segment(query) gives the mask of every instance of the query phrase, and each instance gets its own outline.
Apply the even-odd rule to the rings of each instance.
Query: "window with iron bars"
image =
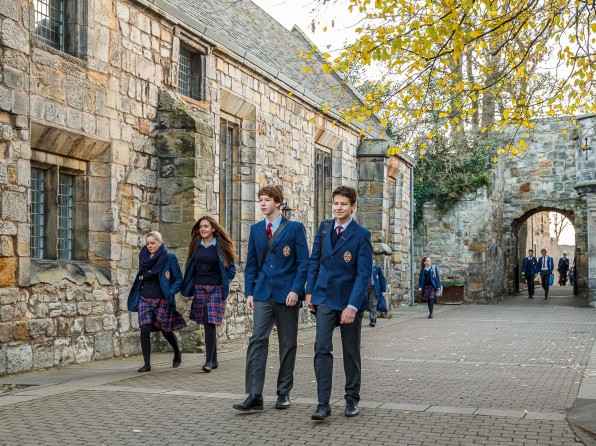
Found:
[[[32,259],[51,259],[72,260],[75,222],[75,175],[59,172],[57,167],[45,169],[34,166],[31,170],[31,196],[30,219],[31,223],[30,238],[30,250]]]
[[[330,151],[317,147],[315,157],[315,232],[318,227],[318,224],[324,219],[332,217],[331,209],[332,205],[332,156]]]
[[[205,90],[206,86],[205,79],[205,55],[198,52],[194,52],[181,44],[179,53],[178,70],[177,89],[178,93],[191,98],[199,100],[205,99]]]
[[[88,0],[34,0],[34,31],[38,42],[63,52],[79,57],[85,57],[87,52],[88,8]]]

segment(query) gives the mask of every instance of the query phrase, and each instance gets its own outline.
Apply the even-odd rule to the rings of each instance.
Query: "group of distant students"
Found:
[[[540,274],[541,285],[544,290],[545,295],[544,299],[547,301],[550,287],[550,277],[554,269],[554,263],[553,258],[547,255],[546,249],[541,249],[541,256],[538,260],[533,254],[533,249],[528,249],[528,256],[523,258],[521,270],[522,277],[526,279],[528,287],[528,298],[533,298],[535,290],[534,281],[536,276]],[[568,279],[572,285],[575,278],[575,262],[571,267],[565,251],[563,257],[559,259],[557,270],[559,273],[559,285],[565,286]]]
[[[277,380],[276,410],[289,408],[296,357],[299,309],[301,298],[316,318],[316,331],[314,365],[317,387],[318,404],[310,419],[324,420],[331,415],[330,403],[333,369],[333,334],[336,327],[340,329],[345,380],[345,417],[358,416],[361,384],[361,331],[363,311],[374,304],[376,294],[386,294],[386,284],[382,269],[374,264],[370,232],[355,221],[352,216],[356,208],[357,192],[353,187],[340,186],[332,192],[334,218],[320,222],[309,256],[305,227],[301,222],[289,220],[280,213],[284,199],[282,186],[265,186],[258,191],[259,207],[265,219],[251,226],[245,268],[245,292],[247,308],[254,312],[253,329],[249,342],[246,359],[245,389],[249,397],[232,407],[241,412],[261,411],[264,407],[263,392],[270,335],[274,322],[277,326],[280,365]],[[235,277],[237,256],[229,235],[211,216],[200,218],[192,229],[184,277],[173,254],[169,254],[158,232],[153,231],[146,235],[146,244],[139,256],[139,270],[129,297],[129,310],[138,311],[144,364],[138,372],[150,372],[150,332],[161,331],[174,350],[173,368],[181,364],[181,353],[173,331],[186,326],[183,316],[176,311],[175,294],[180,290],[183,296],[193,298],[189,318],[205,327],[206,362],[202,369],[208,373],[217,368],[216,327],[222,324],[230,282]],[[371,311],[370,326],[376,325],[376,312]]]

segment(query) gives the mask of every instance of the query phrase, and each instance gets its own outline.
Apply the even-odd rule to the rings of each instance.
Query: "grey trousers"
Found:
[[[361,375],[361,335],[362,313],[357,311],[354,322],[350,324],[339,325],[340,311],[330,309],[325,302],[317,306],[316,318],[317,324],[316,331],[314,364],[317,386],[318,404],[329,404],[332,388],[333,364],[333,333],[336,326],[340,328],[345,379],[345,400],[358,403],[360,399]]]
[[[370,285],[367,289],[368,297],[368,304],[370,315],[370,321],[376,323],[377,317],[377,310],[378,298],[376,294],[375,287]]]
[[[264,385],[268,355],[269,339],[274,322],[276,323],[279,343],[279,357],[280,365],[277,382],[277,394],[288,394],[293,386],[293,376],[296,358],[299,305],[289,307],[284,304],[275,303],[272,298],[264,302],[254,301],[254,311],[253,332],[250,338],[247,352],[245,376],[246,393],[262,395]]]

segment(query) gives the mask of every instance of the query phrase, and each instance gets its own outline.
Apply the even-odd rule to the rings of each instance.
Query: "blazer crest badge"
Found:
[[[345,262],[350,262],[352,259],[352,254],[348,251],[347,251],[343,254],[343,258]]]
[[[288,257],[290,255],[291,251],[289,245],[285,245],[287,246],[284,246],[283,251],[282,251],[285,257]]]

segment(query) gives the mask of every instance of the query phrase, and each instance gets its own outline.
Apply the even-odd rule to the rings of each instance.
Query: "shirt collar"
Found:
[[[283,216],[281,213],[275,220],[271,221],[272,225],[271,229],[272,231],[272,233],[274,233],[280,225],[282,220]],[[267,227],[269,220],[265,218],[265,226]]]
[[[337,221],[337,219],[334,220],[334,229],[335,231],[338,226],[342,226],[342,232],[345,231],[348,226],[353,220],[353,218],[350,218],[347,222],[340,225]]]
[[[214,237],[211,242],[207,245],[205,244],[203,239],[201,239],[200,244],[201,245],[206,248],[211,246],[215,246],[217,243],[216,238]]]

